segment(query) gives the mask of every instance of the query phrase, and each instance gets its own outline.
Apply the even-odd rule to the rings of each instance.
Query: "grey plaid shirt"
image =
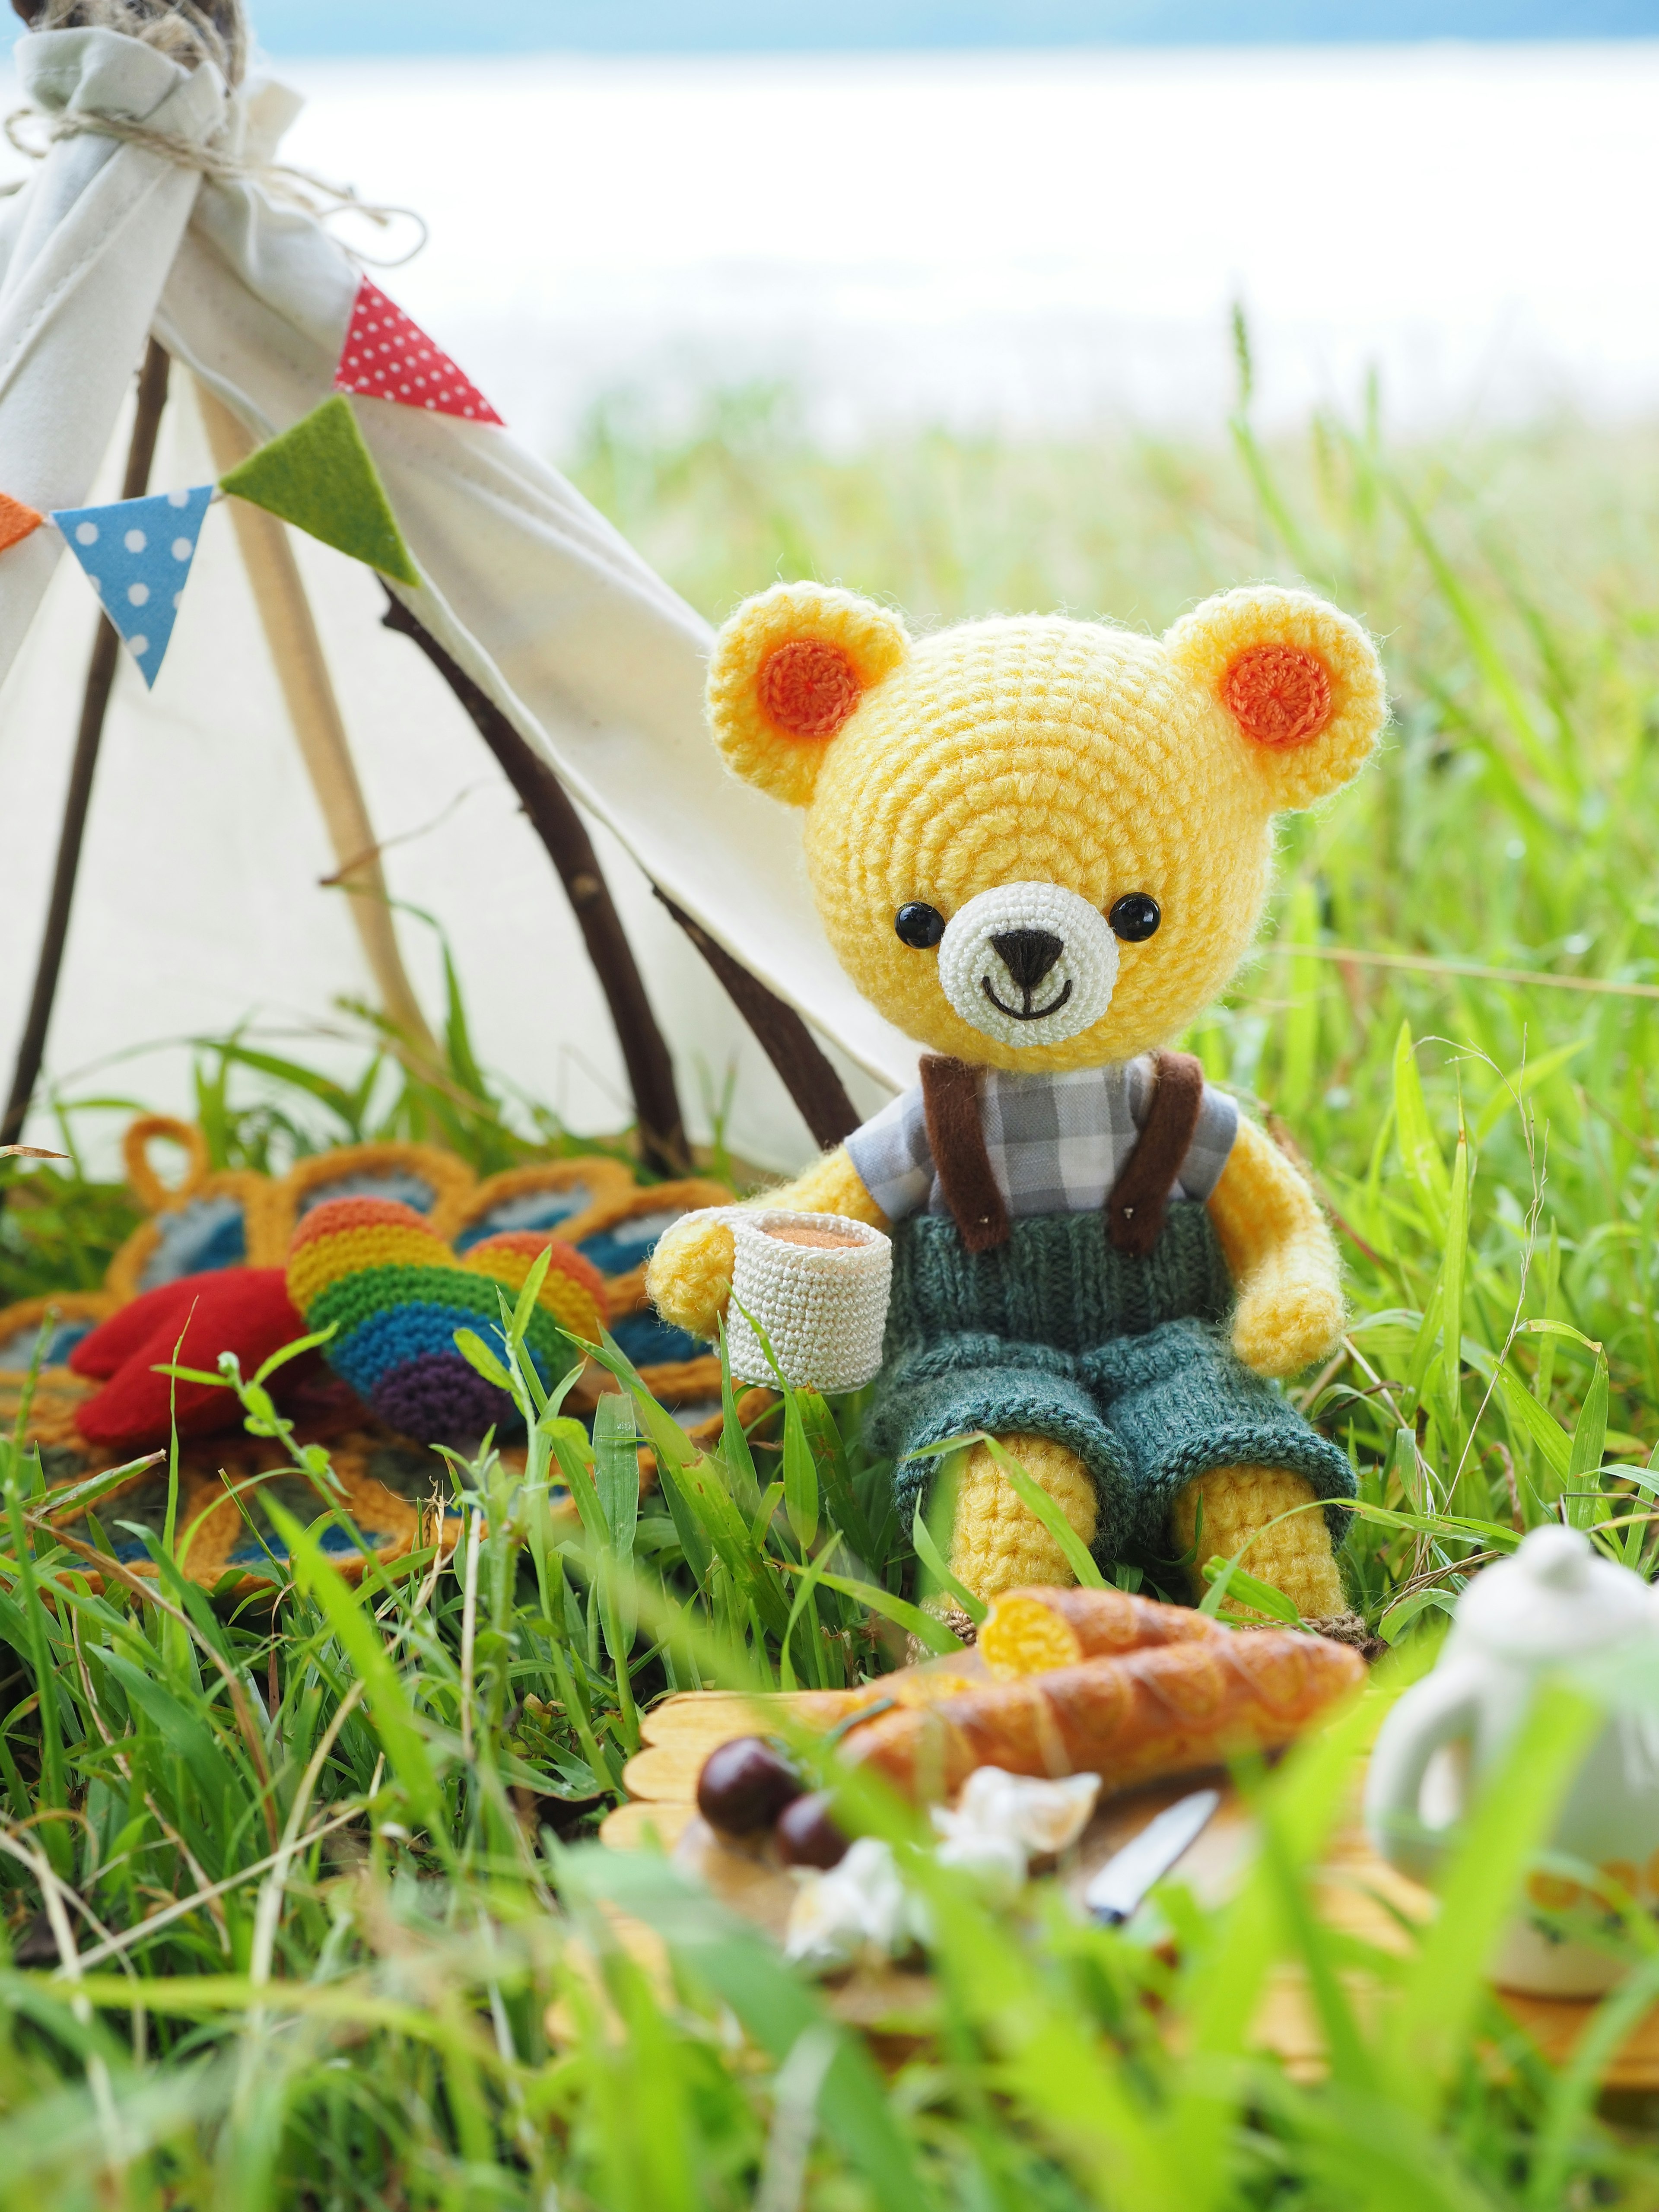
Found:
[[[1026,1075],[982,1068],[977,1076],[980,1115],[992,1170],[1012,1217],[1099,1211],[1127,1164],[1146,1118],[1152,1091],[1150,1062],[1143,1058],[1101,1068]],[[929,1146],[920,1085],[906,1091],[847,1139],[846,1150],[871,1195],[890,1221],[921,1210],[949,1215]],[[1234,1100],[1206,1084],[1196,1129],[1172,1196],[1206,1200],[1220,1177],[1237,1133],[1238,1109]]]

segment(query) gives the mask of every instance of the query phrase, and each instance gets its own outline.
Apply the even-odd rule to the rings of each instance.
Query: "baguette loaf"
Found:
[[[991,1765],[1017,1774],[1056,1778],[1079,1771],[1099,1772],[1109,1791],[1219,1762],[1242,1749],[1268,1749],[1291,1741],[1322,1711],[1364,1681],[1364,1663],[1352,1649],[1310,1635],[1273,1632],[1222,1632],[1085,1661],[1039,1675],[972,1689],[929,1706],[893,1711],[853,1728],[844,1744],[848,1758],[872,1765],[906,1794],[929,1801],[948,1796],[978,1767]]]
[[[1007,1680],[1146,1646],[1224,1638],[1230,1632],[1208,1616],[1188,1607],[1156,1602],[1114,1589],[1042,1587],[1008,1591],[994,1600],[979,1633],[978,1649],[992,1674]]]

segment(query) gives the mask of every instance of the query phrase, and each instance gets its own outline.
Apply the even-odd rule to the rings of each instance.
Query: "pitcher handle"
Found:
[[[1428,1765],[1437,1750],[1472,1733],[1478,1711],[1475,1685],[1463,1668],[1443,1668],[1409,1691],[1387,1716],[1375,1745],[1367,1777],[1364,1808],[1366,1828],[1377,1852],[1412,1879],[1427,1882],[1439,1865],[1444,1850],[1444,1834],[1425,1827],[1419,1814],[1421,1790]]]

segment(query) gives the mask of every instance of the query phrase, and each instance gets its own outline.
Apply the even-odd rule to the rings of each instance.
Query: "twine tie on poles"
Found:
[[[405,252],[392,258],[349,248],[355,260],[375,268],[401,267],[422,251],[430,234],[423,216],[408,206],[363,200],[353,188],[289,163],[247,159],[227,143],[224,125],[206,143],[122,117],[70,111],[50,115],[29,104],[8,113],[3,127],[12,148],[29,160],[44,161],[55,143],[81,136],[97,136],[138,147],[220,185],[253,184],[273,200],[325,221],[340,215],[359,216],[384,230],[400,216],[414,223],[419,234]],[[215,0],[212,16],[189,0],[178,0],[158,14],[143,0],[50,0],[33,15],[34,29],[103,27],[136,37],[190,70],[205,66],[214,70],[233,94],[240,87],[245,68],[248,39],[240,0]],[[21,190],[21,179],[0,188],[0,195]]]

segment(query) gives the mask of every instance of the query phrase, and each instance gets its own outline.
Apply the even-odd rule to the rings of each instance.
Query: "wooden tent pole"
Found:
[[[466,674],[400,601],[389,592],[383,625],[416,642],[441,674],[498,762],[550,857],[572,907],[610,1011],[635,1102],[642,1156],[659,1170],[684,1175],[690,1165],[672,1063],[587,830],[558,779],[495,703]]]
[[[442,1055],[422,1012],[403,964],[375,836],[312,610],[286,526],[276,517],[242,499],[228,501],[240,550],[295,737],[334,851],[338,882],[349,896],[351,913],[385,1014],[419,1058],[441,1065]],[[198,380],[196,389],[216,473],[224,476],[254,449],[254,442],[238,418]]]
[[[389,593],[386,626],[411,638],[440,670],[501,765],[565,884],[607,996],[638,1103],[641,1098],[636,1064],[649,1081],[659,1056],[672,1095],[672,1069],[592,843],[573,803],[551,769],[527,744],[497,706],[465,674],[400,601]],[[860,1118],[832,1066],[800,1017],[744,969],[659,890],[656,895],[714,969],[771,1061],[817,1140],[828,1147],[857,1127]],[[644,1105],[640,1103],[641,1127],[647,1127]]]
[[[0,1121],[0,1145],[16,1142],[37,1086],[62,965],[91,791],[120,647],[119,633],[101,611],[89,662],[66,798],[55,869],[32,997],[19,1048],[3,1119]],[[151,338],[139,374],[137,404],[121,498],[140,498],[148,488],[161,414],[167,400],[170,363],[167,353]]]
[[[859,1126],[860,1119],[835,1069],[802,1018],[735,959],[658,887],[656,896],[708,963],[762,1046],[820,1147],[834,1147]]]

